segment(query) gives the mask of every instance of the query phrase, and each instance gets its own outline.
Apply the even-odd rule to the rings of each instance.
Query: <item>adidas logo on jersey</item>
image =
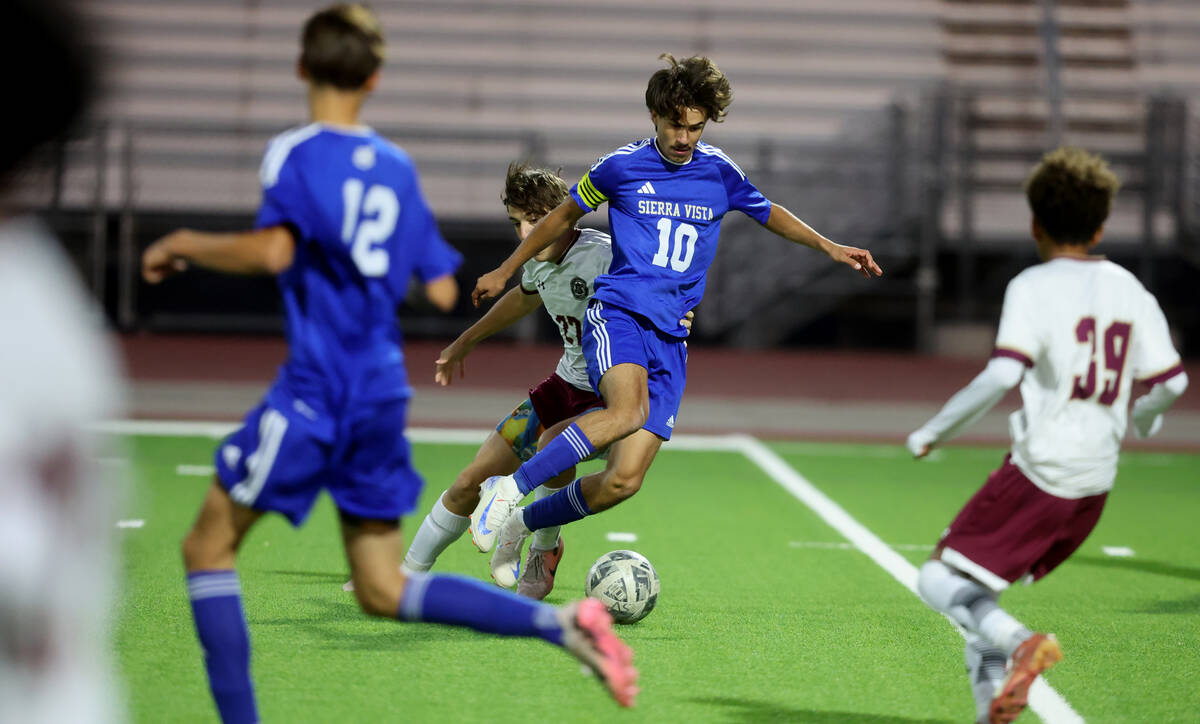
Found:
[[[638,189],[638,193],[643,194],[648,194],[653,195],[657,193],[651,183],[647,181]]]

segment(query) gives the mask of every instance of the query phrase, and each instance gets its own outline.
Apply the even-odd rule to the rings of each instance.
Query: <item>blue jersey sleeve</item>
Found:
[[[610,154],[597,161],[570,191],[572,198],[578,203],[580,207],[589,211],[594,211],[608,199],[618,189],[622,169],[620,161],[622,156]]]
[[[411,271],[423,283],[454,273],[461,266],[463,259],[461,254],[446,242],[439,229],[435,218],[424,198],[415,185],[415,178],[413,189],[404,205],[399,222],[399,228],[403,229],[413,255]],[[406,290],[409,279],[393,279],[395,290],[401,294]]]
[[[297,243],[312,236],[314,223],[310,215],[313,205],[307,202],[305,188],[298,170],[298,164],[290,154],[280,159],[276,150],[268,148],[260,174],[263,192],[262,200],[255,222],[255,228],[267,228],[281,225],[291,227]]]
[[[744,213],[760,223],[765,224],[770,214],[772,204],[745,176],[737,166],[731,163],[722,167],[722,174],[730,209],[735,209]]]

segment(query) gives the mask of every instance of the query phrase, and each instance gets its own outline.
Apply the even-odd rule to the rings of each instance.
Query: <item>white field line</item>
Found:
[[[919,598],[916,587],[918,571],[915,567],[852,517],[835,502],[819,490],[772,450],[755,438],[746,435],[742,439],[742,452],[782,487],[810,508],[828,524],[866,554],[877,564]],[[1039,677],[1031,688],[1029,694],[1029,706],[1046,724],[1083,724],[1084,720],[1056,690]]]
[[[917,570],[914,566],[852,517],[759,440],[747,435],[681,435],[674,435],[664,448],[670,450],[721,451],[741,452],[782,487],[810,508],[828,524],[866,554],[889,574],[916,595]],[[216,423],[208,422],[115,420],[97,423],[93,429],[100,433],[122,435],[166,436],[222,438],[237,428],[238,423]],[[1030,690],[1030,707],[1046,724],[1083,724],[1084,720],[1055,690],[1039,677]],[[405,433],[411,441],[434,444],[476,444],[483,441],[491,431],[430,428],[409,428]]]

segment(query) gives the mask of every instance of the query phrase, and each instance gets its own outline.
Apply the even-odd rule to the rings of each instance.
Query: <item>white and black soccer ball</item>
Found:
[[[660,589],[659,577],[653,566],[644,556],[630,550],[617,550],[605,554],[596,561],[588,572],[585,588],[585,595],[603,602],[616,623],[632,623],[640,620],[650,613],[656,605]]]

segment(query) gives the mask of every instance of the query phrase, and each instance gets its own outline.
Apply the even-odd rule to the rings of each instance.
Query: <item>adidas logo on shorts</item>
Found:
[[[666,422],[666,426],[673,429],[675,425],[675,415],[671,415]]]

